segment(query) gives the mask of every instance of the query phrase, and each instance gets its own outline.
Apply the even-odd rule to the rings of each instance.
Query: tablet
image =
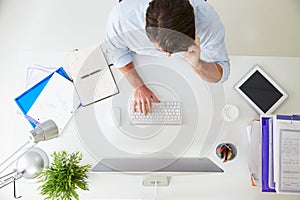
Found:
[[[278,108],[284,101],[288,96],[286,92],[269,76],[262,70],[260,66],[256,65],[235,85],[235,88],[242,97],[260,114],[270,114]]]

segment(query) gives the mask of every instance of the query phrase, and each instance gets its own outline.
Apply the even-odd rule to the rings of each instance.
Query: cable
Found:
[[[158,184],[158,181],[156,181],[154,182],[155,190],[154,200],[157,200],[158,192],[158,186],[157,188]]]

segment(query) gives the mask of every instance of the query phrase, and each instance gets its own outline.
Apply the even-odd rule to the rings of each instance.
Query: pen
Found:
[[[99,69],[95,71],[81,77],[81,79],[87,78],[88,77],[92,75],[101,71],[101,69]]]

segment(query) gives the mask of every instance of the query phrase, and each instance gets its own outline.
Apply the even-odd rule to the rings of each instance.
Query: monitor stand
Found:
[[[143,181],[143,186],[169,186],[169,184],[171,180],[171,176],[161,175],[149,175],[145,177]]]

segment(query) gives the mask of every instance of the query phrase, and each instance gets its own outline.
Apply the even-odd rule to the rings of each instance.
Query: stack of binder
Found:
[[[250,148],[250,156],[249,165],[251,174],[254,184],[260,186],[263,192],[283,193],[300,194],[300,116],[290,115],[274,115],[272,116],[261,116],[260,121],[254,122],[251,128],[248,132]]]

